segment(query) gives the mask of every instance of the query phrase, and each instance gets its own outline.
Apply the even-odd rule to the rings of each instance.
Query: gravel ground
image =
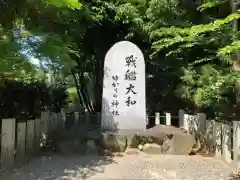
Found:
[[[230,166],[219,160],[198,156],[184,156],[162,155],[149,155],[141,154],[139,155],[127,155],[123,157],[113,157],[115,158],[99,156],[54,156],[36,157],[26,166],[9,174],[7,174],[0,176],[0,180],[80,180],[84,179],[88,180],[127,179],[132,180],[136,179],[169,180],[236,180],[238,179],[230,178],[230,175],[233,170]]]

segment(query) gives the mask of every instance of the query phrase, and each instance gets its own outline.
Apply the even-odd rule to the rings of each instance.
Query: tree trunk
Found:
[[[104,59],[104,55],[103,57],[102,53],[98,53],[96,57],[96,61],[95,72],[96,80],[95,93],[96,105],[96,109],[95,107],[96,112],[101,112],[102,104],[102,98],[103,82],[103,73]]]
[[[81,88],[80,86],[80,91],[82,95],[84,101],[86,105],[88,112],[92,112],[92,110],[90,105],[90,101],[88,95],[87,89],[86,88],[86,84],[85,80],[84,73],[80,73],[82,72],[78,73],[79,78],[80,82],[81,86],[80,84]]]
[[[237,93],[236,100],[236,107],[235,112],[238,120],[240,120],[240,81],[237,81],[236,86]],[[236,56],[234,58],[236,57],[235,61],[234,59],[233,69],[236,71],[240,71],[240,52],[236,52]],[[233,37],[234,40],[237,40],[238,24],[238,19],[234,19],[232,23]],[[237,13],[237,1],[235,0],[231,0],[232,13]]]
[[[81,94],[80,89],[77,78],[74,72],[72,72],[72,75],[74,79],[75,85],[77,90],[78,98],[79,96],[80,106],[81,104],[84,108],[85,110],[86,108],[86,106],[83,99]]]

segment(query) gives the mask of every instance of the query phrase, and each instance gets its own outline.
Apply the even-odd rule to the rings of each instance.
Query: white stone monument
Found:
[[[104,71],[103,87],[102,106],[102,113],[101,128],[108,130],[113,130],[136,129],[134,130],[146,129],[146,104],[145,81],[145,64],[143,55],[141,51],[137,46],[130,42],[126,41],[121,41],[112,46],[105,56]]]

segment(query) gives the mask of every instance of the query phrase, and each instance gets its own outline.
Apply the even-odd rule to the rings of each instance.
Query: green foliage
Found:
[[[213,22],[208,24],[192,26],[188,28],[180,28],[176,27],[166,28],[162,28],[157,30],[152,33],[152,38],[157,39],[155,38],[161,39],[153,43],[153,48],[155,49],[155,53],[159,52],[160,51],[165,48],[169,48],[170,46],[179,45],[184,47],[182,48],[187,48],[191,47],[195,45],[199,45],[199,44],[202,39],[206,39],[205,35],[208,33],[218,31],[222,29],[226,25],[233,21],[235,19],[240,19],[240,14],[236,13],[230,15],[224,19],[220,20],[216,20]],[[178,48],[177,51],[179,50]]]
[[[130,3],[124,3],[126,4],[121,4],[118,8],[117,6],[115,20],[122,20],[123,23],[127,23],[132,22],[136,24],[141,25],[141,23],[143,23],[142,19],[141,19],[139,11],[136,6],[135,6]]]
[[[37,53],[38,51],[39,56],[46,57],[50,59],[50,64],[55,63],[53,64],[59,65],[64,68],[68,68],[68,73],[70,70],[72,66],[73,68],[76,64],[71,58],[71,54],[78,56],[78,54],[74,49],[73,50],[74,46],[66,42],[62,42],[64,41],[59,37],[51,34],[43,36],[43,40],[38,46],[36,49]]]
[[[20,53],[21,47],[14,37],[12,31],[8,30],[4,28],[0,25],[0,58],[1,64],[0,69],[0,73],[9,72],[11,72],[15,78],[26,79],[33,79],[36,71],[35,70],[35,66],[28,61],[26,57],[25,57]]]
[[[208,0],[207,2],[202,4],[198,9],[201,11],[203,11],[207,9],[213,8],[217,6],[226,2],[228,1],[226,0],[213,0],[209,2]]]
[[[188,24],[188,20],[186,16],[185,17],[186,13],[183,8],[182,9],[179,5],[180,2],[177,0],[169,0],[171,1],[165,0],[152,0],[148,2],[149,6],[147,10],[146,11],[146,18],[147,18],[149,22],[148,24],[151,28],[150,27],[151,31],[153,31],[159,28],[173,26],[179,26],[181,27]],[[185,18],[185,20],[182,19]]]
[[[70,88],[75,84],[75,91],[70,90],[70,94],[74,100],[77,94],[80,103],[90,111],[100,111],[103,67],[104,57],[108,49],[116,42],[122,40],[128,40],[137,44],[142,50],[146,59],[147,79],[147,92],[148,104],[151,110],[170,110],[185,106],[193,110],[202,109],[230,114],[235,103],[236,90],[235,84],[240,75],[232,67],[238,60],[237,53],[240,49],[239,34],[232,32],[232,22],[240,19],[240,13],[231,14],[226,0],[206,0],[200,6],[192,1],[168,0],[104,0],[87,1],[67,0],[45,0],[36,2],[28,1],[22,1],[13,8],[5,9],[4,12],[17,12],[13,16],[1,17],[4,27],[0,31],[0,58],[2,62],[0,72],[12,72],[20,79],[30,82],[42,79],[50,72],[58,79],[59,83],[67,82]],[[39,59],[42,67],[37,68],[27,61],[28,57],[22,55],[19,50],[26,50],[27,54]],[[22,32],[20,37],[13,36],[13,32]],[[65,80],[65,76],[72,77]]]
[[[234,102],[229,102],[229,99],[227,99],[226,94],[232,90],[232,89],[235,85],[237,79],[240,78],[240,73],[228,71],[227,70],[218,72],[216,69],[209,65],[205,65],[200,68],[198,73],[196,70],[185,70],[184,75],[182,78],[183,83],[176,92],[184,99],[190,100],[194,100],[197,106],[201,107],[208,106],[212,106],[217,103],[224,101],[227,103],[232,103]]]
[[[67,96],[66,89],[62,87],[53,88],[49,88],[43,83],[36,82],[32,83],[26,83],[21,81],[7,80],[1,80],[0,95],[1,93],[0,104],[1,104],[0,109],[1,118],[7,118],[12,117],[20,119],[24,118],[28,118],[39,117],[41,111],[48,110],[59,112],[64,104],[66,100]]]
[[[45,0],[45,3],[56,6],[57,7],[62,8],[64,7],[76,9],[80,9],[82,6],[82,4],[77,0]]]
[[[68,91],[69,96],[68,97],[68,101],[70,101],[74,103],[77,103],[79,101],[77,93],[77,91],[76,87],[71,87],[67,89]]]
[[[233,60],[238,60],[231,57],[237,52],[240,52],[240,41],[234,41],[233,43],[224,47],[219,49],[218,52],[218,56],[222,58],[226,61]]]
[[[232,65],[234,61],[239,61],[236,57],[236,53],[239,52],[239,41],[233,40],[233,36],[231,30],[233,20],[240,19],[240,13],[235,13],[229,15],[223,19],[216,19],[212,22],[184,27],[175,26],[159,28],[151,32],[150,36],[153,41],[153,46],[154,51],[151,56],[153,58],[161,53],[164,53],[167,59],[175,59],[175,61],[182,61],[181,69],[178,73],[182,74],[180,83],[175,90],[175,92],[180,98],[185,100],[188,104],[192,103],[199,108],[206,108],[216,112],[226,113],[224,114],[227,115],[232,114],[233,106],[236,102],[236,91],[235,86],[239,78],[239,72],[232,71]],[[211,8],[223,3],[219,1],[212,1],[202,5],[199,9],[203,10]]]

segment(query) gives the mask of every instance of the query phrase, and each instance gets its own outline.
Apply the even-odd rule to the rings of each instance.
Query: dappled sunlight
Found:
[[[229,178],[229,180],[240,180],[240,172],[235,172],[231,174]]]
[[[95,175],[104,173],[107,165],[114,163],[116,163],[111,157],[103,156],[81,156],[75,155],[77,156],[46,156],[33,159],[27,166],[19,169],[15,170],[9,174],[2,177],[3,179],[20,180],[18,179],[29,180],[37,180],[35,179],[44,180],[70,180],[74,178],[81,179],[86,179],[91,177]]]

